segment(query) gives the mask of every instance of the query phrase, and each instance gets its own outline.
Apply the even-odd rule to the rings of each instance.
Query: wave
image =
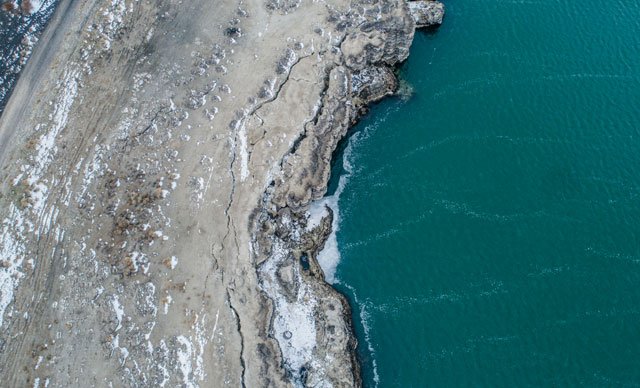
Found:
[[[359,306],[360,320],[364,333],[364,338],[367,349],[371,357],[371,362],[374,387],[378,388],[380,381],[377,365],[377,361],[375,349],[374,349],[370,334],[371,329],[370,322],[371,318],[367,308],[370,307],[370,303],[361,303],[354,288],[347,284],[338,281],[338,283],[348,289],[353,296],[354,301],[357,306]]]
[[[336,270],[341,258],[337,238],[337,233],[340,228],[340,210],[339,205],[340,197],[354,172],[354,166],[357,165],[355,151],[359,145],[371,135],[380,125],[384,123],[389,115],[395,109],[388,109],[381,117],[365,127],[361,130],[354,133],[349,139],[346,147],[343,152],[342,162],[343,172],[340,176],[336,190],[332,195],[328,195],[312,203],[308,213],[308,223],[309,227],[313,227],[319,224],[320,220],[327,215],[327,208],[330,208],[333,213],[332,230],[317,258],[319,264],[323,270],[326,281],[331,284],[336,283]]]
[[[378,387],[380,381],[377,366],[377,361],[374,348],[370,336],[370,331],[368,307],[367,303],[361,303],[358,298],[355,289],[351,286],[340,281],[336,276],[336,271],[341,258],[337,236],[341,221],[339,204],[340,198],[352,175],[355,171],[354,167],[357,163],[355,149],[365,140],[381,125],[385,122],[392,111],[397,110],[397,105],[395,109],[387,109],[383,115],[372,123],[365,126],[363,130],[357,131],[350,137],[343,153],[342,162],[343,172],[340,176],[336,190],[332,195],[328,195],[312,203],[308,213],[308,229],[318,225],[321,219],[327,215],[327,207],[333,212],[332,231],[327,239],[323,248],[318,254],[317,260],[323,271],[327,282],[334,285],[339,284],[349,289],[355,303],[359,310],[360,322],[364,330],[364,338],[371,360],[374,387]]]
[[[341,195],[352,173],[352,165],[350,162],[354,142],[358,139],[358,132],[350,140],[344,152],[343,161],[344,174],[340,176],[338,186],[333,195],[323,197],[323,198],[312,203],[309,210],[309,225],[314,226],[318,224],[322,218],[327,215],[327,208],[330,208],[333,213],[332,230],[317,258],[319,264],[323,270],[327,282],[333,285],[336,281],[335,276],[338,264],[340,260],[340,253],[338,248],[337,235],[340,225],[340,212],[338,204]]]

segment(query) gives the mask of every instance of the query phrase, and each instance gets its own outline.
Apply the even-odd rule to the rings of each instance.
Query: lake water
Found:
[[[330,190],[339,205],[337,242],[341,257],[336,274],[336,286],[348,295],[353,306],[366,386],[396,387],[453,386],[639,386],[640,378],[640,3],[632,1],[556,0],[472,1],[448,0],[445,23],[437,33],[417,33],[409,61],[400,69],[400,76],[414,90],[411,99],[389,99],[373,108],[338,154]],[[42,8],[30,17],[11,18],[0,12],[0,113],[16,79],[24,36],[36,37],[50,17],[57,1],[42,1]]]
[[[337,242],[341,256],[336,273],[336,287],[347,294],[353,305],[366,386],[395,387],[500,386],[640,386],[640,1],[553,0],[475,1],[449,0],[444,25],[435,33],[417,33],[408,62],[400,69],[400,77],[414,89],[410,100],[390,99],[374,107],[337,156],[329,194],[340,194]]]

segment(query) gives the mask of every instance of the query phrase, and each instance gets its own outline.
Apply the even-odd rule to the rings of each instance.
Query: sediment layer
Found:
[[[339,140],[372,102],[394,92],[397,84],[391,68],[407,57],[416,25],[404,0],[302,2],[294,0],[193,2],[113,0],[63,1],[22,76],[0,120],[1,157],[0,324],[0,373],[8,387],[29,384],[120,386],[288,386],[292,385],[359,386],[360,380],[348,302],[326,283],[315,258],[331,228],[330,214],[313,226],[306,215],[310,203],[325,194],[332,154]]]

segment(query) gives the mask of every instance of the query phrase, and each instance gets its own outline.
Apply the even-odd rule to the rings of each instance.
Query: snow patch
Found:
[[[62,81],[57,85],[61,93],[55,104],[53,113],[50,115],[51,125],[48,129],[43,125],[39,125],[36,129],[46,131],[41,136],[36,147],[36,154],[32,161],[34,164],[29,173],[29,183],[34,183],[40,179],[42,174],[52,161],[54,156],[57,151],[57,147],[55,143],[55,139],[66,125],[68,121],[68,116],[78,92],[78,72],[74,69],[67,69],[64,73]]]
[[[177,349],[178,365],[179,363],[180,370],[183,376],[183,383],[186,387],[190,388],[194,388],[195,386],[191,380],[192,368],[191,359],[193,352],[193,346],[190,340],[184,336],[180,334],[177,338],[178,343],[183,347]]]
[[[30,0],[29,3],[30,6],[29,7],[27,10],[27,12],[31,15],[35,14],[37,12],[42,8],[43,2],[40,0]]]
[[[179,368],[183,378],[183,384],[187,387],[199,387],[198,381],[203,381],[206,376],[204,369],[204,354],[205,348],[208,342],[206,337],[205,322],[206,315],[201,316],[196,313],[195,320],[193,327],[195,335],[188,337],[181,335],[175,338],[180,346],[177,350],[177,359]]]
[[[122,320],[124,316],[124,309],[120,303],[118,297],[114,294],[112,301],[111,299],[112,306],[115,312],[117,321],[118,322],[117,326],[115,330],[116,331],[120,330],[122,327]]]
[[[19,283],[19,280],[24,276],[20,269],[22,265],[26,248],[23,240],[13,235],[24,236],[26,227],[26,223],[19,210],[14,204],[9,204],[9,216],[3,220],[1,227],[2,231],[0,239],[0,327],[2,326],[4,315],[10,303],[12,302],[15,290]]]
[[[245,120],[241,120],[240,130],[239,128],[238,134],[240,145],[240,170],[241,174],[240,175],[241,181],[245,181],[249,174],[248,163],[247,138],[247,134],[246,129]]]
[[[174,299],[170,296],[172,295],[167,295],[164,297],[163,304],[163,312],[165,316],[166,314],[167,316],[169,307],[173,300]]]
[[[262,288],[275,303],[273,324],[274,336],[278,342],[283,356],[286,367],[294,375],[294,382],[296,386],[303,386],[299,371],[310,361],[314,368],[319,370],[323,367],[312,354],[317,345],[314,311],[317,304],[314,291],[304,281],[298,267],[289,265],[288,269],[299,285],[295,299],[291,301],[284,297],[286,293],[277,278],[277,272],[282,266],[286,266],[287,251],[277,243],[273,247],[274,254],[260,267]]]

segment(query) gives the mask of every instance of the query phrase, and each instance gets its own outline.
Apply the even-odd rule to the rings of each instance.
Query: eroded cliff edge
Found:
[[[325,283],[315,257],[330,229],[330,216],[315,224],[308,223],[307,206],[325,193],[333,149],[369,103],[392,93],[397,85],[391,68],[407,57],[416,25],[404,0],[326,1],[191,1],[64,1],[22,76],[0,121],[2,142],[0,274],[0,372],[8,386],[27,384],[122,386],[235,386],[356,386],[360,385],[349,307],[343,297]]]

